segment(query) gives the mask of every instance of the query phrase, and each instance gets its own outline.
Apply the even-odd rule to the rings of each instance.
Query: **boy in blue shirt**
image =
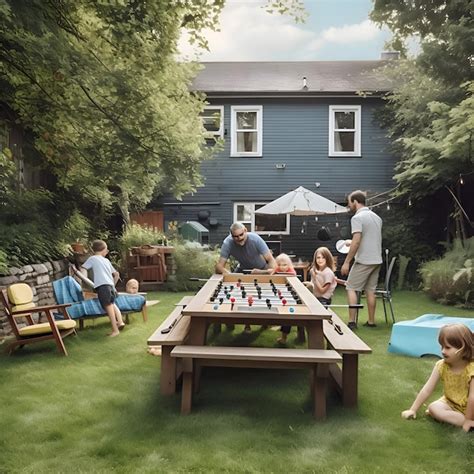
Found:
[[[107,244],[102,240],[95,240],[92,244],[93,256],[89,257],[82,267],[87,270],[92,269],[94,275],[93,279],[94,283],[94,289],[98,296],[99,301],[109,317],[112,327],[112,333],[108,336],[113,337],[118,335],[125,325],[123,321],[121,312],[114,302],[117,295],[115,285],[119,279],[119,274],[114,268],[109,260],[104,257],[108,254]]]

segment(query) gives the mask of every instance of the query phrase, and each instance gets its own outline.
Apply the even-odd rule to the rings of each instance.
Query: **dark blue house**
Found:
[[[356,189],[366,190],[371,195],[379,194],[393,187],[394,158],[389,151],[389,141],[374,113],[384,105],[382,98],[390,89],[390,82],[374,70],[386,64],[386,60],[371,61],[274,62],[221,62],[203,63],[203,68],[194,81],[193,88],[206,93],[209,104],[203,115],[211,147],[214,137],[224,139],[224,148],[214,159],[201,164],[205,185],[192,195],[186,195],[182,202],[164,197],[157,204],[164,210],[165,226],[171,221],[198,221],[209,229],[209,243],[220,244],[234,221],[244,222],[249,230],[259,233],[278,252],[283,251],[308,259],[319,245],[326,245],[333,251],[337,239],[350,237],[348,215],[309,217],[255,215],[254,210],[301,185],[344,206],[347,194]],[[331,241],[318,240],[318,231],[323,225],[330,230]]]

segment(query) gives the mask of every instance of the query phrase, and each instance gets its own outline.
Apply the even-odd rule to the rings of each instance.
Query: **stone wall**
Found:
[[[65,276],[68,274],[68,260],[58,260],[60,261],[49,262],[24,266],[19,268],[15,267],[10,267],[8,276],[0,276],[0,289],[5,288],[14,283],[24,282],[33,288],[34,302],[39,306],[53,304],[55,303],[52,286],[52,282]],[[3,309],[3,305],[0,305],[0,337],[7,336],[12,332]]]

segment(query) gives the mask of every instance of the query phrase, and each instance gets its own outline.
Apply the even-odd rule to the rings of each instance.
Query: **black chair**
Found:
[[[382,298],[383,307],[384,311],[385,322],[388,323],[387,305],[390,310],[390,314],[392,319],[392,322],[395,323],[395,319],[392,301],[391,283],[394,266],[396,261],[396,257],[392,257],[389,265],[388,262],[388,250],[386,250],[386,261],[387,269],[384,281],[383,287],[377,287],[375,291],[375,296],[381,298]],[[362,292],[358,292],[358,304],[360,304]],[[358,320],[358,312],[357,310],[356,321]]]

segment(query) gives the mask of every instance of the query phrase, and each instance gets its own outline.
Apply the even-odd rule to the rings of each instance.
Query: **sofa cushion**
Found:
[[[20,336],[31,336],[43,334],[51,333],[51,327],[49,323],[39,323],[41,324],[36,324],[20,328],[19,331]],[[56,324],[59,330],[63,330],[75,328],[77,323],[72,320],[64,320],[60,321],[57,321]]]

